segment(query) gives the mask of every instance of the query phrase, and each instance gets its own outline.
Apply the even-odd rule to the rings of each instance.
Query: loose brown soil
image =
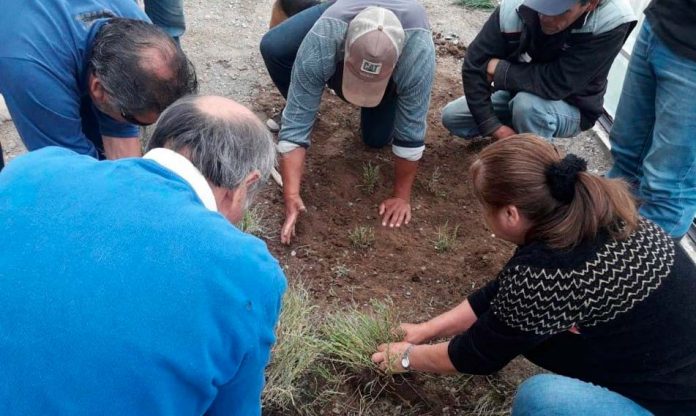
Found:
[[[308,211],[300,217],[296,237],[290,246],[281,245],[278,238],[283,219],[282,190],[272,181],[260,197],[265,222],[268,226],[267,243],[283,266],[290,282],[301,280],[323,310],[339,309],[350,304],[367,305],[370,299],[391,298],[403,319],[408,322],[423,321],[454,306],[495,276],[513,252],[512,245],[494,237],[484,224],[476,199],[472,192],[468,169],[477,153],[488,141],[468,142],[451,136],[441,124],[440,111],[444,104],[461,94],[460,63],[449,55],[458,56],[463,49],[456,46],[450,48],[436,37],[439,44],[437,73],[432,95],[425,154],[421,162],[412,197],[413,219],[407,226],[396,229],[382,228],[377,211],[379,203],[389,196],[393,186],[393,166],[390,146],[380,150],[369,149],[362,143],[359,125],[359,110],[326,91],[311,137],[301,195]],[[406,396],[405,402],[414,401],[428,411],[420,414],[468,414],[473,405],[462,393],[436,383],[426,382]],[[275,114],[283,107],[283,99],[271,85],[260,92],[254,108],[263,117]],[[454,248],[439,254],[435,249],[438,228],[447,224],[451,228],[459,225],[459,234]],[[374,227],[375,242],[369,249],[358,249],[351,244],[349,233],[358,226]],[[363,167],[368,162],[380,167],[381,178],[373,194],[368,194],[361,188]],[[527,371],[526,365],[507,374],[505,383],[517,383]],[[467,389],[490,391],[491,387],[485,379],[476,379]]]
[[[268,245],[283,265],[290,280],[303,279],[320,304],[340,307],[347,302],[365,303],[370,299],[392,298],[408,320],[424,319],[453,306],[474,290],[495,276],[513,251],[511,245],[493,236],[484,223],[470,185],[468,166],[486,141],[467,142],[450,135],[440,122],[440,109],[458,94],[461,83],[454,60],[440,58],[428,118],[427,147],[420,165],[412,196],[413,220],[399,229],[382,228],[377,206],[390,195],[393,183],[393,166],[390,146],[380,150],[370,149],[362,143],[359,126],[359,110],[326,91],[311,138],[301,194],[308,211],[300,217],[296,237],[290,246],[280,245],[278,235],[284,217],[281,188],[272,182],[260,197],[266,222],[269,226]],[[275,114],[283,105],[283,98],[269,85],[256,101],[256,110],[261,114]],[[438,228],[446,224],[451,228],[459,226],[459,234],[454,248],[442,254],[435,251]],[[374,246],[358,250],[351,244],[349,233],[358,226],[374,227]],[[368,162],[380,167],[380,179],[373,194],[367,194],[361,187],[363,167]],[[349,270],[346,276],[339,276],[342,265]]]

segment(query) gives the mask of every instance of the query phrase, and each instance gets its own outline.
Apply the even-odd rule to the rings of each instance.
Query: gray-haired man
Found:
[[[282,271],[262,241],[235,228],[231,223],[240,220],[251,196],[267,178],[275,162],[275,148],[269,131],[247,108],[221,97],[191,97],[177,101],[162,114],[144,157],[101,162],[66,149],[50,147],[16,158],[0,175],[0,229],[4,230],[0,246],[0,304],[4,305],[0,320],[0,360],[4,377],[10,381],[0,391],[3,414],[32,415],[157,415],[260,415],[264,368],[268,361],[285,281]]]

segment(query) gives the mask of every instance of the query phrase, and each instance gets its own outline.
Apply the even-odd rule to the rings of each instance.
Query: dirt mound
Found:
[[[452,56],[457,59],[461,59],[465,56],[467,48],[459,39],[458,35],[454,34],[444,35],[440,32],[433,33],[433,41],[435,45],[437,56]]]

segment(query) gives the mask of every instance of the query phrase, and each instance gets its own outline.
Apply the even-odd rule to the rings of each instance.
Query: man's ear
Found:
[[[247,192],[250,186],[257,182],[260,178],[260,173],[258,170],[254,170],[246,176],[242,182],[238,187],[233,190],[227,190],[227,201],[232,202],[232,206],[243,213],[243,211],[247,204],[247,199],[248,197]]]
[[[105,102],[107,98],[106,95],[107,94],[101,82],[95,74],[91,73],[88,79],[88,86],[90,95],[93,101],[99,104],[101,104]]]
[[[254,170],[246,176],[243,182],[244,185],[247,189],[256,183],[260,178],[260,173],[258,170]]]

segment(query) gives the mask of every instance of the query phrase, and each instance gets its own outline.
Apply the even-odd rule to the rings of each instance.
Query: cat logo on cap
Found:
[[[382,64],[380,63],[374,63],[367,60],[363,59],[361,69],[364,72],[376,75],[380,74],[382,66]]]

